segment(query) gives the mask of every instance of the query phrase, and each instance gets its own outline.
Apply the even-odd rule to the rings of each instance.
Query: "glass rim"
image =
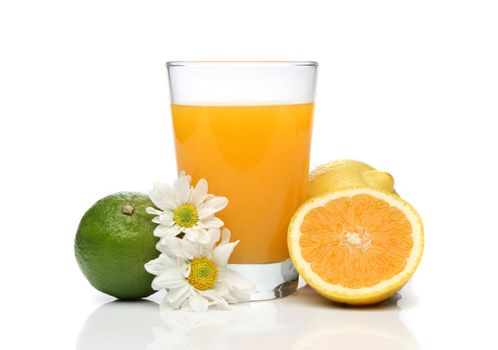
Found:
[[[235,67],[300,67],[317,67],[319,62],[313,61],[169,61],[165,63],[167,67]]]

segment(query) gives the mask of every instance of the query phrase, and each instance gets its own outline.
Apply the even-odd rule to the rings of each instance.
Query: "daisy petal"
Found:
[[[163,211],[155,209],[156,208],[151,207],[147,207],[145,211],[150,214],[155,215],[160,215],[164,212]]]
[[[165,298],[169,301],[168,302],[175,306],[179,306],[188,298],[190,290],[190,285],[186,284],[182,286],[182,287],[170,289],[167,294]]]
[[[156,249],[162,252],[164,252],[173,257],[184,259],[186,258],[186,257],[183,250],[182,239],[175,237],[165,237],[160,240],[156,246]]]
[[[226,266],[235,246],[240,242],[238,241],[234,241],[236,242],[221,244],[214,248],[213,255],[213,260],[217,266]]]
[[[190,295],[189,302],[190,306],[194,311],[199,312],[204,312],[208,309],[209,305],[209,301],[195,292]]]
[[[218,218],[213,216],[212,217],[208,217],[204,219],[201,219],[199,223],[200,225],[201,226],[208,229],[213,228],[219,228],[223,226],[224,222]]]
[[[169,237],[174,237],[178,235],[181,231],[181,229],[175,226],[170,227],[163,225],[158,225],[154,230],[154,235],[157,237],[162,237],[160,238]]]
[[[210,202],[213,198],[217,197],[211,194],[208,194],[205,199],[205,201],[204,201],[197,207],[201,208],[206,206],[207,204],[208,206],[209,200]]]
[[[208,290],[204,291],[199,291],[199,294],[204,297],[211,301],[210,304],[213,305],[217,306],[223,309],[228,309],[229,306],[225,299],[220,295],[213,290]]]
[[[225,267],[220,266],[218,269],[218,280],[225,282],[231,287],[230,289],[234,288],[245,291],[248,293],[255,291],[255,287],[253,283],[238,273],[229,269]]]
[[[188,283],[182,274],[182,271],[178,268],[171,267],[171,268],[163,272],[159,275],[153,279],[152,285],[152,289],[157,290],[175,288],[179,288],[189,284]]]
[[[238,302],[243,302],[250,301],[250,294],[242,290],[237,289],[235,288],[230,291],[231,296]]]
[[[216,212],[216,211],[211,208],[207,207],[204,207],[198,210],[198,216],[200,220],[205,220],[205,219],[213,216]]]
[[[225,208],[226,207],[228,203],[228,199],[225,197],[218,197],[220,196],[212,198],[207,204],[207,208],[208,207],[212,209],[216,212],[217,212]]]
[[[180,170],[179,177],[186,177],[188,180],[190,185],[191,181],[191,176],[186,174],[186,173],[183,169],[181,172]]]
[[[192,242],[196,242],[196,239],[198,235],[198,230],[189,228],[183,229],[183,231],[184,234],[183,239],[186,239]]]
[[[189,275],[190,275],[191,269],[190,263],[186,263],[183,269],[183,276],[188,279]]]
[[[210,234],[208,230],[203,230],[199,232],[198,238],[198,242],[203,245],[208,244],[211,242],[215,242],[217,241],[213,241],[213,237],[212,234]]]
[[[189,202],[196,206],[198,205],[205,200],[207,195],[208,189],[208,185],[206,180],[204,179],[200,179],[197,184],[194,190],[192,191],[191,196]]]
[[[177,205],[187,203],[190,195],[191,190],[190,181],[189,177],[185,176],[180,176],[175,181],[173,186],[176,198],[176,201]]]
[[[172,210],[176,207],[175,200],[175,194],[172,188],[168,184],[157,182],[153,186],[153,190],[148,194],[151,200],[158,208],[163,209],[168,209]]]
[[[181,245],[183,252],[183,256],[187,258],[188,259],[192,259],[196,256],[198,252],[198,248],[196,244],[191,242],[191,241],[184,239],[181,240]]]
[[[196,254],[198,250],[195,244],[185,239],[181,239],[176,237],[172,238],[165,238],[160,241],[156,247],[158,250],[163,251],[169,254],[170,256],[182,259],[192,259]]]
[[[145,270],[151,274],[155,275],[159,275],[160,274],[164,271],[170,268],[170,267],[173,263],[172,259],[166,255],[164,254],[160,254],[160,256],[156,259],[150,261],[144,265]]]
[[[229,229],[225,228],[223,228],[221,232],[221,239],[220,244],[224,244],[229,242],[230,241],[231,233]]]
[[[201,244],[206,244],[210,242],[211,238],[211,237],[208,233],[208,231],[203,229],[199,230],[199,229],[195,230],[191,230],[187,229],[186,231],[185,229],[185,236],[184,238],[192,242],[198,242]]]
[[[217,294],[217,295],[224,296],[228,294],[229,294],[229,290],[227,284],[224,282],[221,281],[217,283],[214,289]]]
[[[215,243],[219,241],[221,233],[219,228],[211,228],[207,231],[211,239],[211,242],[213,243],[213,247]]]
[[[173,226],[175,223],[173,219],[173,213],[170,211],[168,210],[160,214],[158,219],[160,224],[167,226]]]

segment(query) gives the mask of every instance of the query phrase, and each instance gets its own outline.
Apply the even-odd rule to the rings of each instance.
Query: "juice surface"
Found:
[[[205,178],[209,185],[209,193],[228,198],[229,204],[225,209],[217,214],[232,233],[232,240],[241,240],[231,256],[230,263],[265,263],[281,261],[288,258],[287,239],[287,230],[290,218],[305,198],[308,170],[313,108],[313,103],[308,104],[240,106],[172,105],[172,111],[178,170],[184,170],[192,176],[194,184],[201,178]]]

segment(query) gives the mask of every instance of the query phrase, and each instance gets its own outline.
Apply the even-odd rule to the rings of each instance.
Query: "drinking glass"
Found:
[[[203,177],[208,181],[210,193],[227,197],[230,204],[218,215],[231,231],[233,240],[240,240],[231,257],[228,267],[241,273],[251,280],[258,287],[250,300],[265,300],[287,295],[296,291],[298,275],[289,259],[287,244],[287,227],[294,212],[305,199],[307,183],[312,126],[317,63],[309,61],[291,62],[284,61],[204,62],[177,62],[167,62],[171,95],[174,136],[178,171],[184,171],[191,176],[194,183]]]

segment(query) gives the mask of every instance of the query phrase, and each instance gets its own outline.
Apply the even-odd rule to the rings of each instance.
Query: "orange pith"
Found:
[[[324,206],[311,209],[305,216],[300,228],[301,234],[299,242],[303,259],[310,263],[312,270],[328,283],[341,285],[348,288],[370,287],[393,277],[404,269],[413,246],[412,229],[411,223],[403,212],[399,209],[391,206],[385,201],[368,194],[358,194],[350,197],[346,196],[329,201]]]

